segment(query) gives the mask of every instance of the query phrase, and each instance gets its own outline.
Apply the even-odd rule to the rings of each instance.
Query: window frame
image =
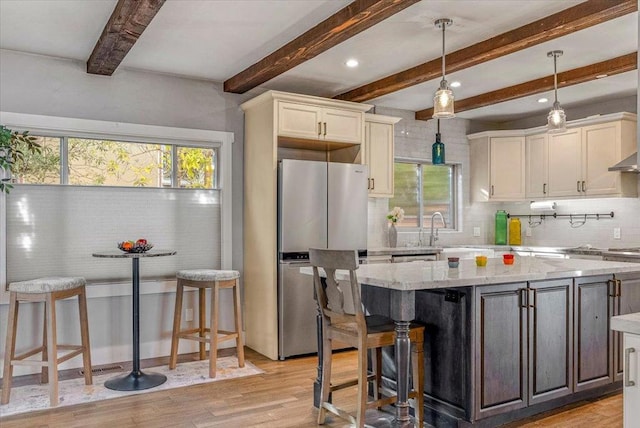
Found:
[[[456,162],[447,162],[443,165],[451,168],[452,172],[450,196],[450,200],[452,205],[452,224],[447,223],[447,227],[438,229],[445,232],[456,232],[460,231],[460,222],[462,201],[460,197],[461,193],[461,164]],[[431,160],[410,158],[400,158],[398,157],[394,159],[394,163],[402,163],[415,165],[419,166],[418,170],[417,185],[419,190],[423,188],[423,176],[422,165],[431,165]],[[419,193],[418,220],[418,225],[412,227],[408,226],[404,226],[399,229],[410,232],[417,232],[431,227],[424,224],[424,195],[421,190]],[[394,193],[395,191],[395,182],[394,184]]]
[[[232,155],[234,139],[234,132],[160,126],[51,116],[17,113],[0,111],[0,123],[15,131],[28,131],[33,135],[61,138],[70,137],[112,140],[136,143],[166,144],[180,146],[214,148],[218,148],[218,189],[221,193],[221,269],[232,269],[232,221],[233,217],[232,172]],[[7,196],[3,191],[0,195],[0,264],[4,266],[0,271],[0,304],[9,302],[6,290],[6,226],[6,200]],[[61,152],[61,165],[67,156]],[[61,170],[61,181],[65,173]]]

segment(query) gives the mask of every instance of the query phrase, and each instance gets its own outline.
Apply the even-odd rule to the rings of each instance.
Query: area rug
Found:
[[[217,373],[214,379],[209,378],[209,361],[205,360],[178,364],[175,370],[169,370],[167,365],[143,369],[143,371],[163,374],[167,377],[167,381],[161,385],[150,389],[139,391],[114,391],[104,387],[104,382],[113,377],[128,373],[126,372],[112,372],[93,376],[93,385],[85,385],[83,377],[59,382],[59,398],[60,402],[57,407],[66,406],[122,397],[130,395],[152,392],[198,384],[221,381],[264,373],[264,372],[246,360],[244,368],[238,368],[237,358],[232,356],[217,359]],[[0,417],[50,408],[47,384],[12,387],[10,403],[0,406]]]

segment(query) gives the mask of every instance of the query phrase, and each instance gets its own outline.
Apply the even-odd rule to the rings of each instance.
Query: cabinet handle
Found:
[[[519,304],[520,308],[527,308],[528,306],[528,295],[526,287],[518,290],[519,296]]]
[[[546,188],[547,184],[545,183],[543,183],[543,194],[546,194],[547,193]]]
[[[376,189],[375,188],[375,178],[371,178],[372,186],[372,190]]]
[[[494,185],[491,185],[491,196],[495,195],[494,194]]]
[[[582,181],[582,192],[586,192],[586,182],[584,181]]]
[[[607,281],[608,285],[608,296],[611,297],[616,297],[617,295],[616,290],[617,292],[617,287],[616,280],[609,280]]]
[[[578,192],[582,191],[580,189],[580,181],[577,181],[577,192]]]
[[[533,300],[532,298],[533,304],[528,305],[529,308],[534,308],[534,310],[537,306],[537,289],[531,289],[533,296]]]
[[[322,122],[318,122],[318,134],[319,136],[322,135]]]
[[[617,297],[621,297],[622,294],[621,281],[620,279],[616,279],[616,295]]]
[[[324,131],[323,135],[326,136],[327,134],[327,124],[328,123],[324,122]]]
[[[635,352],[635,348],[626,348],[625,351],[624,374],[624,386],[627,387],[633,386],[635,385],[635,381],[631,380],[630,377],[630,355]]]
[[[368,190],[371,190],[371,178],[368,178]]]

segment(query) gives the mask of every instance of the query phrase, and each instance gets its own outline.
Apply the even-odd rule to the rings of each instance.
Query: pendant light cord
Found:
[[[555,54],[553,55],[554,59],[554,104],[556,104],[558,103],[557,94],[557,64],[556,66],[557,60],[557,55]]]
[[[446,24],[444,21],[442,24],[442,75],[442,80],[446,80],[445,75],[445,32]]]

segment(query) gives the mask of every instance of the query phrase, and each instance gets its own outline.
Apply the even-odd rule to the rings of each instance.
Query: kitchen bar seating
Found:
[[[365,316],[362,308],[360,290],[356,274],[358,260],[356,251],[341,250],[310,249],[310,262],[313,268],[315,290],[322,317],[322,359],[321,394],[319,407],[318,424],[324,424],[327,411],[348,420],[357,427],[363,427],[365,422],[365,409],[370,408],[378,408],[396,402],[396,396],[381,398],[381,347],[395,345],[395,324],[391,319],[377,315]],[[423,356],[424,326],[411,324],[409,334],[412,350],[411,354],[413,389],[408,396],[415,399],[416,426],[422,426],[423,418]],[[332,342],[334,339],[358,349],[358,374],[357,381],[350,381],[340,384],[331,385]],[[329,402],[330,392],[356,385],[358,397],[356,418]],[[343,293],[335,279],[336,270],[349,270],[349,281],[344,281],[340,284],[347,287],[353,298],[354,314],[345,312],[345,301]],[[374,373],[369,376],[367,366],[367,353],[368,349],[376,349],[373,359]],[[368,402],[368,381],[374,381],[374,401]],[[327,277],[321,277],[319,269],[323,269]]]
[[[10,293],[10,300],[4,361],[3,383],[1,403],[6,405],[10,399],[13,367],[17,365],[42,366],[42,383],[49,383],[49,392],[50,406],[57,406],[59,401],[58,396],[58,378],[57,365],[78,355],[82,354],[85,385],[92,385],[91,362],[85,284],[85,279],[81,277],[51,277],[10,283],[8,289]],[[17,332],[19,302],[44,302],[44,322],[42,346],[33,349],[16,356],[15,352]],[[56,320],[56,300],[78,296],[81,345],[63,345],[57,343]],[[30,357],[42,352],[42,360],[26,360]],[[58,350],[70,350],[70,352],[58,357]]]
[[[177,283],[171,351],[169,369],[176,369],[179,339],[186,339],[199,341],[199,359],[206,359],[205,344],[209,343],[210,349],[209,377],[216,378],[216,370],[217,348],[219,342],[235,339],[239,367],[244,367],[244,357],[239,284],[239,271],[230,270],[195,269],[197,270],[181,270],[176,273]],[[185,287],[198,288],[198,297],[199,313],[198,328],[181,330],[181,318],[183,294]],[[229,288],[233,289],[235,331],[226,331],[218,329],[219,309],[219,290]],[[211,289],[211,299],[210,328],[206,328],[205,313],[206,313],[205,294],[207,288]]]

